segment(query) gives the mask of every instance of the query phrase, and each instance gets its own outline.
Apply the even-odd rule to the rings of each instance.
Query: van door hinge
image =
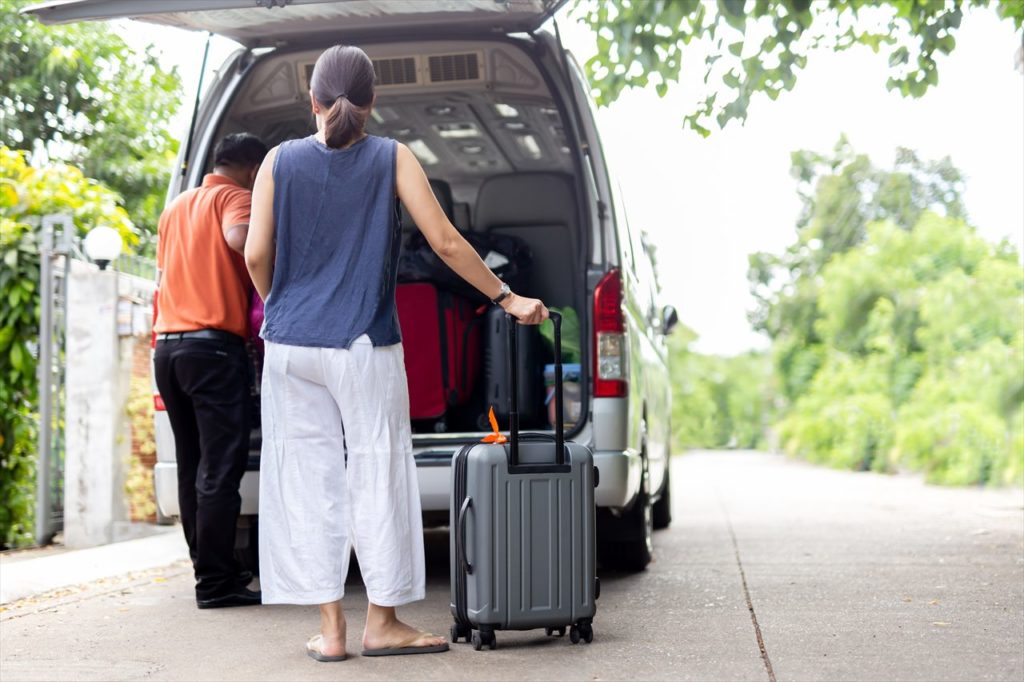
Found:
[[[608,214],[608,210],[606,202],[602,200],[598,200],[597,203],[598,215],[599,219],[603,221],[607,218]]]

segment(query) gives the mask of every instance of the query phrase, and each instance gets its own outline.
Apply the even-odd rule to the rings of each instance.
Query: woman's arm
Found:
[[[460,276],[490,299],[498,298],[503,283],[483,262],[475,250],[459,233],[447,218],[430,189],[428,180],[418,160],[404,144],[398,143],[397,156],[397,188],[399,197],[436,254]],[[548,318],[548,310],[540,300],[522,297],[513,293],[501,302],[502,307],[524,324],[538,324]]]
[[[248,233],[244,248],[245,262],[254,285],[261,298],[266,301],[270,293],[276,249],[274,240],[275,226],[273,212],[273,201],[274,191],[273,168],[278,147],[274,147],[266,156],[260,168],[253,188],[251,214]]]

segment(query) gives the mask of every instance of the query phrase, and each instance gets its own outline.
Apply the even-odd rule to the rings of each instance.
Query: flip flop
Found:
[[[335,656],[329,656],[322,653],[319,648],[319,644],[322,640],[322,634],[318,634],[308,641],[306,647],[308,656],[319,662],[335,662],[346,661],[347,655]]]
[[[408,655],[438,653],[449,650],[449,644],[446,642],[438,645],[426,646],[411,646],[407,645],[396,647],[373,649],[366,649],[361,652],[361,656],[383,656]],[[412,640],[413,641],[427,637],[435,637],[430,633],[421,633]]]

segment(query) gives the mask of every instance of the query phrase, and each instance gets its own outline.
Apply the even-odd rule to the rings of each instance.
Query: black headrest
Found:
[[[454,209],[454,202],[452,192],[449,183],[445,181],[436,179],[429,179],[428,182],[444,213],[451,220],[453,219]]]
[[[433,192],[442,210],[449,219],[454,222],[454,204],[452,192],[449,184],[443,180],[429,179],[428,181]],[[401,217],[403,229],[407,231],[415,228],[415,223],[404,204],[401,207]]]
[[[475,219],[476,229],[485,230],[498,226],[525,226],[533,224],[559,224],[569,226],[575,225],[577,212],[572,181],[569,175],[552,172],[528,172],[493,176],[484,181],[478,192]]]

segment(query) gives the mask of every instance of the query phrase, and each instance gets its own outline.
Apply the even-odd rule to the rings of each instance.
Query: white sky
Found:
[[[1009,239],[1024,251],[1024,76],[1014,68],[1014,56],[1021,43],[1009,24],[989,10],[974,10],[964,19],[953,55],[939,59],[940,84],[918,101],[886,91],[887,59],[864,48],[813,54],[794,89],[774,102],[755,96],[745,127],[734,122],[705,139],[682,128],[682,118],[695,98],[694,84],[703,76],[702,58],[694,54],[690,76],[661,100],[651,89],[625,92],[616,103],[598,113],[606,157],[616,166],[632,224],[646,230],[658,247],[661,280],[666,301],[676,306],[681,320],[698,332],[697,350],[726,355],[767,346],[767,339],[751,331],[745,313],[752,305],[746,281],[747,255],[758,250],[779,251],[792,242],[799,205],[789,167],[790,152],[800,149],[829,151],[843,132],[857,151],[869,154],[878,165],[890,165],[898,145],[917,150],[924,159],[950,156],[967,177],[965,199],[972,223],[990,240]],[[155,43],[167,65],[178,65],[188,94],[179,119],[190,114],[205,35],[134,23],[124,32],[133,44]],[[594,52],[589,31],[562,19],[563,36],[581,64]],[[233,48],[229,41],[215,40],[209,64],[218,66]]]

